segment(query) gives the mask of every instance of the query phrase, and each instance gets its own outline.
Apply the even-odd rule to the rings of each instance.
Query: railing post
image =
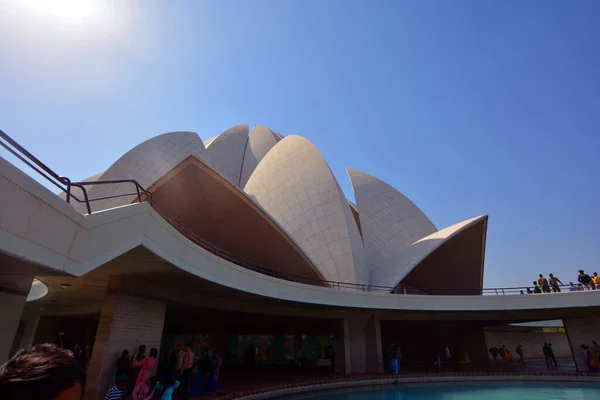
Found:
[[[137,191],[138,203],[141,203],[142,202],[141,198],[140,187],[138,182],[136,180],[135,182],[136,189]]]

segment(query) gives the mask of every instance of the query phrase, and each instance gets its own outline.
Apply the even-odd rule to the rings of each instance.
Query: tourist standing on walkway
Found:
[[[584,344],[581,345],[580,354],[581,358],[583,359],[585,363],[588,370],[589,372],[590,364],[590,360],[588,354],[589,348]]]
[[[163,362],[162,369],[161,373],[162,379],[167,385],[171,385],[173,381],[175,372],[177,365],[177,354],[171,347],[167,352],[167,353]]]
[[[559,285],[563,285],[559,278],[555,277],[554,276],[551,272],[549,275],[549,283],[551,287],[553,292],[561,292]]]
[[[589,275],[585,274],[583,270],[579,270],[578,280],[583,286],[585,290],[594,290],[595,286],[592,284],[592,280]]]
[[[20,350],[0,368],[0,400],[54,400],[58,399],[65,400],[79,400],[83,396],[86,380],[85,371],[69,351],[52,344],[44,344]]]
[[[524,352],[521,344],[519,344],[516,349],[516,353],[519,355],[519,359],[517,363],[521,363],[524,365],[525,365],[524,358]]]
[[[121,356],[117,361],[117,369],[116,373],[115,382],[118,385],[119,382],[123,383],[124,382],[129,382],[131,378],[132,368],[131,361],[129,355],[128,349],[124,349]]]
[[[138,352],[135,355],[132,361],[131,379],[130,384],[128,388],[128,395],[132,393],[138,383],[138,377],[142,368],[141,362],[146,358],[145,351],[146,353],[146,346],[141,344],[138,348]],[[135,365],[137,361],[138,365]]]
[[[212,364],[207,349],[204,349],[200,358],[198,361],[198,372],[195,379],[190,392],[193,396],[202,395],[208,391],[208,386],[209,382],[210,374],[212,370]]]
[[[552,368],[552,356],[551,358],[552,351],[548,345],[549,344],[545,342],[542,350],[547,364],[547,368]]]
[[[451,366],[453,361],[453,358],[449,348],[447,344],[445,347],[445,355],[449,366]]]
[[[191,372],[192,372],[194,361],[195,356],[191,349],[191,344],[186,344],[184,347],[184,352],[181,367],[179,371],[181,386],[180,390],[178,390],[180,400],[181,399],[187,399],[189,390]],[[183,392],[183,395],[180,393]]]
[[[158,354],[158,350],[156,348],[152,348],[150,352],[150,356],[144,358],[140,361],[134,360],[133,365],[135,367],[142,367],[137,377],[135,386],[137,387],[141,382],[145,382],[149,380],[151,375],[151,370],[154,366]]]
[[[541,288],[543,293],[549,293],[551,292],[547,279],[543,277],[543,274],[539,274],[538,283]]]
[[[594,272],[592,278],[592,282],[594,286],[598,289],[600,288],[600,277],[597,272]]]
[[[392,343],[391,348],[391,353],[392,357],[391,361],[392,367],[392,372],[395,376],[399,374],[399,361],[398,357],[399,349],[395,344],[396,343]]]
[[[222,361],[215,348],[212,355],[212,369],[210,377],[210,387],[212,395],[216,394],[217,388],[220,369],[222,365]]]
[[[534,290],[533,293],[535,294],[542,293],[542,290],[539,284],[535,281],[533,281]]]

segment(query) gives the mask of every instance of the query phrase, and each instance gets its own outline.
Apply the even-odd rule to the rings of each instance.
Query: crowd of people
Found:
[[[393,342],[387,349],[387,359],[384,367],[385,371],[394,375],[399,375],[401,369],[403,357],[402,349]],[[433,362],[433,366],[440,369],[442,365],[442,357],[440,353],[434,351],[430,354],[426,354],[425,358]],[[444,348],[443,353],[448,366],[452,366],[453,362],[453,356],[447,344]]]
[[[555,293],[561,292],[561,286],[565,286],[559,278],[550,273],[547,280],[541,273],[537,281],[533,281],[533,290],[526,288],[526,294]],[[568,288],[570,292],[576,291],[593,290],[600,289],[600,277],[597,272],[594,272],[591,277],[582,270],[578,270],[578,284],[574,284],[573,282],[569,282],[569,286]],[[521,294],[525,294],[524,290],[521,290]]]
[[[159,399],[164,400],[186,400],[190,394],[197,395],[202,395],[206,393],[216,394],[217,386],[221,364],[221,358],[215,348],[209,356],[208,350],[203,350],[201,357],[196,357],[189,343],[184,346],[180,345],[175,348],[170,348],[158,366],[156,376],[151,376],[151,371],[156,363],[158,353],[157,349],[152,348],[149,356],[145,356],[146,350],[146,345],[140,345],[136,355],[131,360],[128,350],[123,350],[121,357],[116,361],[117,369],[115,379],[115,384],[106,395],[106,400],[126,399],[139,400]]]
[[[217,351],[213,350],[209,356],[208,350],[203,350],[201,357],[196,358],[189,345],[169,349],[164,358],[157,366],[158,350],[153,347],[146,356],[146,345],[140,345],[135,355],[131,358],[128,350],[123,350],[120,357],[115,361],[116,372],[114,385],[104,394],[104,400],[187,400],[189,395],[216,394],[221,359]],[[78,346],[68,349],[52,344],[43,344],[18,351],[7,363],[0,367],[0,400],[23,399],[40,400],[44,399],[77,400],[82,398],[86,380],[86,372],[89,356]],[[156,375],[151,374],[156,367]]]

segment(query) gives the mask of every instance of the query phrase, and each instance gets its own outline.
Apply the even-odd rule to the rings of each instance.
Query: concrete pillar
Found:
[[[371,372],[372,373],[383,373],[384,370],[381,335],[381,327],[379,318],[373,315],[358,314],[349,316],[343,320],[340,339],[335,341],[335,368],[336,372],[346,374],[355,373],[359,374]]]
[[[31,347],[34,343],[34,339],[37,331],[38,323],[39,325],[40,316],[36,314],[23,314],[22,321],[24,325],[24,330],[21,338],[19,347],[20,349],[25,348]]]
[[[588,372],[588,368],[585,361],[580,354],[582,343],[592,348],[592,341],[600,342],[600,318],[597,317],[593,318],[564,318],[563,321],[564,326],[571,350],[578,372]]]
[[[0,365],[4,364],[9,358],[18,329],[25,302],[33,281],[33,273],[23,268],[10,264],[7,258],[0,254],[0,315],[2,318],[2,323],[0,323]]]
[[[110,277],[107,291],[102,308],[91,361],[88,371],[87,394],[86,399],[103,399],[106,391],[115,383],[116,362],[121,353],[126,348],[133,357],[139,345],[146,345],[148,354],[153,347],[160,351],[166,308],[166,301],[153,300],[122,293],[120,277]]]

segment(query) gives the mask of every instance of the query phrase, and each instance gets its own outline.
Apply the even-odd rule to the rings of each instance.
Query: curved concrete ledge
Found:
[[[459,384],[467,382],[520,382],[524,381],[535,382],[583,382],[600,383],[600,376],[593,374],[522,373],[487,374],[483,373],[453,373],[448,374],[440,374],[420,375],[414,374],[407,376],[403,375],[397,379],[399,384],[407,384],[454,383]],[[306,393],[346,388],[362,388],[372,386],[392,385],[396,379],[386,376],[374,376],[342,378],[338,380],[319,381],[282,385],[232,394],[218,397],[219,400],[241,399],[246,400],[257,400],[275,398],[285,398],[289,396]]]
[[[256,295],[292,302],[350,308],[393,310],[452,311],[482,311],[525,310],[600,306],[600,297],[595,291],[557,294],[542,296],[443,296],[397,295],[339,290],[301,284],[274,278],[248,270],[224,260],[201,248],[185,238],[171,226],[146,203],[128,205],[85,216],[47,189],[0,157],[0,250],[33,263],[75,276],[81,276],[136,247],[143,246],[181,270],[217,284]]]

